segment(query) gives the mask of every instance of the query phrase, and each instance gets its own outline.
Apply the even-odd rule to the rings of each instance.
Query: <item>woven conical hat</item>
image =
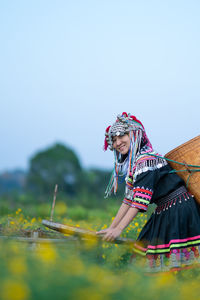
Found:
[[[195,198],[200,205],[200,172],[197,172],[191,173],[193,170],[198,169],[200,170],[200,167],[199,168],[188,166],[186,165],[191,165],[200,166],[200,139],[200,135],[179,146],[166,154],[165,157],[181,163],[185,163],[185,166],[172,162],[168,161],[172,168],[178,171],[184,169],[188,169],[188,171],[182,172],[177,172],[177,173],[185,182],[186,184],[188,180],[188,187],[187,185],[187,187],[190,193],[195,196]],[[191,175],[189,179],[189,182],[187,176]]]

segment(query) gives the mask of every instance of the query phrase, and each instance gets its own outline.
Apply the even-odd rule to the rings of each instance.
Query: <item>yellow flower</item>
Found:
[[[137,227],[140,225],[136,222],[135,225]]]
[[[172,274],[170,274],[166,273],[168,274],[160,274],[157,280],[157,285],[160,287],[173,285],[174,281],[174,278]]]
[[[102,244],[102,248],[109,248],[109,244],[105,242],[105,243]]]
[[[27,269],[27,267],[23,258],[18,256],[19,257],[15,256],[9,260],[8,264],[8,268],[11,272],[13,274],[22,274],[26,273]]]
[[[24,222],[24,220],[22,216],[19,218],[19,222],[22,223]]]
[[[1,290],[1,299],[6,300],[27,300],[29,297],[30,292],[27,286],[24,282],[7,279],[2,285]]]
[[[43,244],[43,248],[41,249],[37,249],[36,252],[37,257],[43,262],[46,263],[50,263],[55,262],[55,261],[57,257],[56,251],[55,250],[53,246],[49,243],[50,244]]]
[[[22,210],[21,208],[18,208],[18,210],[16,212],[17,216]]]
[[[84,244],[86,248],[86,249],[90,249],[96,246],[97,242],[97,237],[95,236],[89,236],[86,234],[82,237],[84,237]]]
[[[105,223],[101,229],[102,230],[107,228],[107,225]]]

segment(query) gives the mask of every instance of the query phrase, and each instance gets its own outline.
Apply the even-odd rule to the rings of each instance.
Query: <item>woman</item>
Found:
[[[154,151],[141,122],[135,117],[123,112],[117,119],[115,123],[106,129],[105,146],[105,151],[109,147],[114,153],[114,170],[110,182],[106,191],[106,196],[109,196],[112,192],[116,193],[118,182],[121,177],[125,176],[126,185],[125,192],[125,196],[117,214],[109,228],[97,232],[97,234],[103,234],[106,241],[111,241],[118,237],[134,218],[139,213],[143,213],[147,210],[149,203],[155,203],[157,206],[151,217],[142,230],[137,240],[138,249],[147,257],[148,265],[152,271],[167,270],[174,268],[178,268],[190,265],[194,263],[200,263],[199,255],[200,253],[200,208],[191,194],[186,190],[184,182],[176,173],[170,173],[171,168],[165,159],[161,157]]]

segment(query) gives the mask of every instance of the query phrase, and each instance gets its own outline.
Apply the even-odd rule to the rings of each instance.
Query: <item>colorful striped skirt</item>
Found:
[[[185,268],[189,268],[200,264],[200,207],[197,203],[192,195],[188,192],[184,186],[156,202],[157,207],[142,230],[137,240],[138,249],[146,258],[147,269],[154,272],[174,270],[179,270]]]

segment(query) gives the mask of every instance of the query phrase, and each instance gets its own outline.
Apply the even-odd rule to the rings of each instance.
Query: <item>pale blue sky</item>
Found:
[[[200,94],[200,6],[199,0],[183,1],[170,0],[166,1],[103,0],[99,1],[37,0],[0,0],[0,101],[1,121],[0,132],[1,140],[0,171],[16,168],[27,168],[30,157],[40,150],[44,149],[57,141],[65,143],[74,149],[80,157],[81,163],[86,167],[94,166],[112,168],[112,153],[102,151],[105,127],[114,122],[116,115],[124,111],[134,114],[143,122],[149,137],[156,150],[164,154],[180,144],[199,134]]]

